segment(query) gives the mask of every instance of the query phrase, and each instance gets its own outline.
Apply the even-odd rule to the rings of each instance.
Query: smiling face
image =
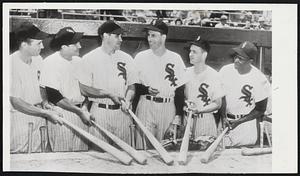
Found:
[[[149,42],[149,47],[154,50],[158,49],[160,47],[165,44],[166,35],[164,34],[159,33],[161,32],[149,30],[147,34],[148,44]]]
[[[120,34],[110,34],[104,33],[103,35],[105,44],[111,48],[111,49],[115,51],[115,50],[119,50],[122,42],[122,35]]]
[[[71,57],[74,56],[79,56],[79,51],[81,47],[81,46],[80,42],[76,42],[78,43],[67,45],[69,46],[63,47],[64,51],[66,54],[67,55]]]
[[[253,59],[248,59],[236,54],[234,57],[234,66],[236,69],[241,70],[247,67],[251,64],[252,60]]]
[[[34,56],[38,56],[40,53],[42,48],[43,49],[44,47],[42,41],[43,40],[30,39],[29,40],[25,42],[26,41],[22,42],[21,47],[29,54],[27,55]]]
[[[207,56],[207,52],[200,47],[195,45],[191,45],[189,54],[190,62],[191,64],[195,65],[197,63],[205,63],[206,58]]]

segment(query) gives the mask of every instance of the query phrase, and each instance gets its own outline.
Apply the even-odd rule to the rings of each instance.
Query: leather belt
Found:
[[[110,105],[99,103],[98,106],[100,108],[108,109],[115,110],[120,109],[121,106],[119,104],[111,105]]]
[[[148,100],[153,101],[159,103],[164,103],[171,102],[171,98],[167,98],[157,97],[147,95],[146,98]]]
[[[245,116],[246,115],[239,115],[227,114],[227,118],[231,119],[235,119],[233,120],[238,119],[239,119]]]

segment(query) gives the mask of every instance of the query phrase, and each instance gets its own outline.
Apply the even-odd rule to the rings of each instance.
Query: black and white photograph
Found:
[[[296,79],[297,61],[297,5],[253,4],[145,3],[3,3],[3,86],[3,170],[17,172],[50,172],[138,174],[207,173],[250,173],[297,172],[297,83]]]

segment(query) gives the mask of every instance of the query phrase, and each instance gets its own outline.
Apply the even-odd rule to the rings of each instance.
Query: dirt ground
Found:
[[[216,152],[207,164],[200,163],[200,158],[203,153],[197,151],[189,152],[187,164],[183,166],[178,164],[176,160],[179,152],[169,152],[176,162],[171,166],[164,164],[155,150],[139,151],[147,156],[147,165],[141,165],[135,162],[128,166],[122,164],[116,159],[108,153],[102,153],[94,151],[84,152],[35,153],[31,154],[11,154],[11,171],[37,171],[60,172],[75,172],[98,173],[245,173],[254,172],[266,173],[272,171],[272,154],[268,154],[255,156],[241,156],[241,149],[226,149],[224,150]]]

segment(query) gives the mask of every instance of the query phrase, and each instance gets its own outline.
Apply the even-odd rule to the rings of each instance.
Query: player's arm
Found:
[[[43,109],[51,109],[53,105],[54,104],[51,104],[48,100],[48,99],[45,87],[40,86],[40,92],[42,100],[42,102],[40,104]]]
[[[91,125],[91,121],[90,120],[94,118],[89,114],[89,112],[78,107],[71,102],[70,101],[70,100],[64,97],[63,96],[58,90],[45,86],[47,87],[45,87],[49,102],[53,103],[53,104],[58,106],[61,107],[61,108],[74,113],[80,117],[84,124]]]
[[[80,90],[82,95],[85,96],[93,98],[109,98],[116,104],[121,104],[121,101],[120,101],[122,98],[118,96],[113,94],[106,90],[100,89],[95,88],[90,86],[85,85],[79,82],[79,84]]]
[[[45,110],[37,107],[27,102],[20,98],[16,97],[10,96],[10,101],[14,109],[15,109],[18,111],[28,115],[40,117],[43,117],[54,122],[54,123],[58,123],[63,124],[59,117],[58,118],[59,114],[53,111]]]
[[[261,101],[255,103],[255,107],[250,113],[243,117],[233,122],[232,126],[231,124],[232,129],[233,129],[237,126],[245,122],[250,121],[254,119],[255,119],[259,118],[263,116],[266,109],[267,103],[267,98],[266,98]]]
[[[218,98],[212,101],[211,103],[204,107],[200,109],[196,109],[196,112],[194,113],[210,113],[216,111],[220,109],[222,104],[222,97]]]
[[[129,85],[126,91],[125,98],[125,103],[126,104],[122,103],[122,110],[125,112],[129,111],[127,110],[132,108],[131,107],[131,106],[135,97],[135,85],[133,84],[131,85]]]

